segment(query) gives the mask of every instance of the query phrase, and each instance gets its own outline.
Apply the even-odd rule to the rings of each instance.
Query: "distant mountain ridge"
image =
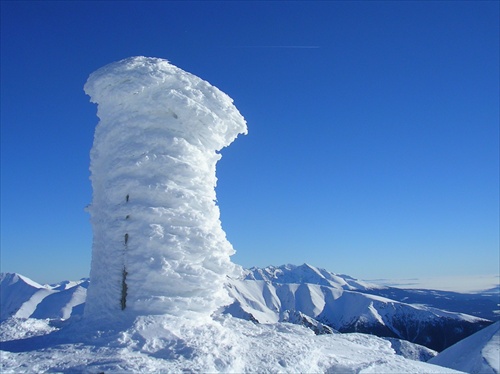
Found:
[[[347,290],[361,290],[385,288],[385,287],[358,280],[349,276],[335,274],[323,269],[312,266],[308,264],[304,264],[299,266],[289,264],[280,266],[269,266],[265,268],[260,268],[254,267],[246,270],[244,280],[262,280],[275,283],[295,283],[297,284],[308,283],[329,286],[336,288],[341,288]]]
[[[75,282],[65,281],[55,285],[41,285],[22,275],[15,273],[0,273],[0,321],[10,317],[21,318],[54,319],[67,319],[73,316],[82,314],[89,280],[85,279]]]
[[[345,275],[338,275],[307,264],[299,265],[285,265],[277,267],[253,268],[246,271],[243,279],[231,280],[228,285],[229,292],[236,301],[227,308],[227,312],[237,317],[255,320],[261,323],[274,323],[288,320],[289,316],[300,313],[308,318],[303,324],[318,331],[329,331],[324,326],[340,332],[359,332],[372,334],[382,337],[402,339],[440,351],[490,324],[489,320],[461,313],[442,310],[423,305],[414,305],[393,300],[376,294],[387,292],[389,288],[357,280]],[[295,318],[296,323],[301,319]]]
[[[385,287],[357,280],[346,275],[340,275],[306,264],[298,266],[289,265],[247,269],[242,279],[229,279],[226,286],[234,302],[223,311],[236,317],[261,323],[287,322],[304,325],[318,334],[341,332],[362,332],[384,337],[402,339],[440,351],[490,324],[489,320],[470,315],[433,308],[430,303],[409,304],[379,295],[409,291]],[[67,281],[52,285],[41,285],[19,274],[2,274],[0,278],[1,300],[1,321],[11,317],[64,320],[82,315],[89,279],[73,282]],[[430,301],[434,300],[435,294],[430,291],[418,294],[423,300],[426,293]]]
[[[245,271],[244,280],[262,280],[275,283],[306,283],[330,286],[334,288],[341,288],[345,290],[362,292],[409,304],[417,304],[475,316],[493,321],[500,320],[500,289],[496,288],[479,293],[463,293],[448,291],[421,289],[402,289],[394,287],[384,286],[359,280],[347,275],[335,274],[323,269],[317,268],[308,264],[298,266],[288,264],[280,266],[269,266],[265,268],[251,268]]]

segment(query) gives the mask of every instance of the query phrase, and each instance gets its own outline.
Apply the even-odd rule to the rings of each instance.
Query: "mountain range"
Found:
[[[485,331],[487,326],[498,320],[498,294],[487,292],[483,294],[463,294],[451,292],[427,290],[407,290],[377,285],[358,280],[349,276],[336,274],[307,264],[297,266],[293,265],[273,266],[245,270],[244,276],[238,279],[228,279],[226,287],[234,301],[220,312],[260,324],[272,324],[283,322],[302,325],[314,331],[316,335],[354,332],[375,335],[390,340],[393,350],[408,358],[426,361],[450,347],[475,333]],[[7,341],[45,333],[72,317],[78,319],[82,316],[89,279],[82,279],[78,281],[66,281],[51,285],[42,285],[22,275],[13,273],[1,273],[0,278],[0,315],[2,340]],[[52,323],[46,324],[35,322],[44,320]],[[19,326],[24,323],[24,330]]]

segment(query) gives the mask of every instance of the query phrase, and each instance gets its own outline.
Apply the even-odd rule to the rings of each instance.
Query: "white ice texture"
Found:
[[[223,286],[226,276],[238,276],[241,269],[229,260],[234,251],[221,226],[219,209],[216,203],[216,163],[221,157],[219,151],[233,142],[238,135],[247,133],[246,122],[234,105],[231,98],[207,82],[174,66],[165,60],[156,58],[132,57],[103,67],[91,74],[84,87],[85,91],[98,106],[97,113],[100,120],[96,127],[90,165],[93,197],[89,210],[93,232],[92,261],[85,317],[98,319],[111,317],[162,314],[189,316],[196,318],[209,315],[219,307],[231,302]]]
[[[497,322],[481,330],[451,346],[429,361],[433,364],[439,365],[457,370],[461,370],[473,374],[477,373],[486,374],[498,374],[500,371],[500,321]]]

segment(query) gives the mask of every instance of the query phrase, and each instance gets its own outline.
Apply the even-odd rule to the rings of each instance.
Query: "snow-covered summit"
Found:
[[[280,320],[270,324],[258,324],[255,317],[249,322],[228,316],[215,313],[213,319],[195,320],[171,315],[138,317],[132,324],[111,320],[95,325],[80,319],[88,280],[72,282],[66,281],[50,286],[28,287],[22,293],[18,286],[38,283],[17,274],[3,274],[0,289],[8,298],[1,298],[0,310],[4,311],[14,298],[21,302],[21,308],[13,311],[12,317],[0,322],[0,348],[2,357],[0,370],[17,372],[22,371],[92,372],[103,371],[177,371],[244,372],[248,371],[279,372],[448,372],[442,368],[404,359],[424,361],[437,353],[401,339],[388,339],[384,342],[372,335],[380,332],[381,323],[366,331],[371,334],[335,334],[330,326],[318,321],[322,317],[316,313],[322,307],[332,322],[334,315],[340,321],[366,321],[368,316],[379,316],[389,329],[402,316],[407,337],[411,341],[415,325],[432,339],[432,331],[425,327],[433,325],[439,335],[451,340],[454,330],[464,328],[464,324],[450,324],[445,315],[436,310],[432,310],[433,319],[428,319],[429,311],[422,307],[416,310],[389,300],[360,292],[307,283],[268,283],[263,280],[230,280],[228,287],[238,300],[247,305],[247,318],[252,312],[262,323],[264,315],[270,316],[276,313]],[[391,316],[386,312],[392,309],[397,311]],[[39,292],[36,298],[32,298],[32,292]],[[72,318],[65,322],[69,312]]]
[[[17,273],[0,273],[0,284],[4,284],[10,286],[16,284],[23,284],[31,287],[38,288],[44,287],[40,284],[34,281],[29,278]]]
[[[88,279],[82,279],[78,281],[65,281],[57,284],[49,285],[41,285],[27,277],[16,273],[0,273],[0,322],[12,317],[14,318],[57,319],[65,320],[77,315],[81,314],[86,296],[86,291],[89,282]]]
[[[378,289],[384,287],[355,279],[346,275],[340,275],[332,273],[324,269],[318,268],[306,263],[299,266],[290,264],[279,266],[270,266],[263,268],[259,268],[253,267],[246,271],[244,280],[263,280],[269,282],[298,284],[307,283],[328,286],[348,290],[355,290]]]
[[[325,325],[334,330],[342,332],[361,332],[374,334],[379,336],[403,339],[440,351],[491,323],[491,321],[466,314],[446,311],[423,305],[414,305],[390,299],[375,293],[386,293],[387,288],[360,281],[345,275],[337,275],[327,270],[304,264],[299,266],[285,265],[277,267],[271,266],[262,269],[254,268],[247,270],[243,279],[231,279],[228,283],[229,292],[235,301],[225,311],[237,317],[265,323],[276,323],[282,321],[292,321],[289,316],[304,315],[303,324],[308,326]],[[300,322],[298,318],[294,318],[293,322]],[[315,331],[320,329],[312,327]]]
[[[467,372],[473,374],[477,373],[488,374],[498,374],[500,371],[500,321],[491,325],[460,341],[442,352],[434,358],[430,360],[431,363]]]
[[[1,303],[0,316],[0,320],[3,320],[11,316],[22,318],[26,318],[31,315],[39,302],[45,297],[51,293],[51,291],[34,281],[17,273],[0,273],[0,299]]]
[[[246,123],[228,96],[205,81],[172,65],[162,58],[132,57],[106,66],[91,74],[85,86],[85,91],[98,106],[99,123],[96,127],[90,165],[93,194],[92,203],[89,207],[94,238],[93,242],[91,272],[85,316],[95,318],[116,318],[129,315],[174,314],[207,316],[230,300],[223,286],[226,276],[237,276],[242,269],[229,260],[234,251],[221,227],[219,210],[215,202],[216,164],[221,157],[219,150],[229,145],[238,135],[247,133]]]

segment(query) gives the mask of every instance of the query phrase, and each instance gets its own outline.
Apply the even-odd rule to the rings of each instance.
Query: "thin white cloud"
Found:
[[[366,280],[372,283],[393,287],[408,289],[430,289],[446,291],[463,292],[479,292],[492,289],[499,286],[500,279],[499,275],[491,275],[469,276],[447,276],[420,278],[402,279],[380,279]]]

